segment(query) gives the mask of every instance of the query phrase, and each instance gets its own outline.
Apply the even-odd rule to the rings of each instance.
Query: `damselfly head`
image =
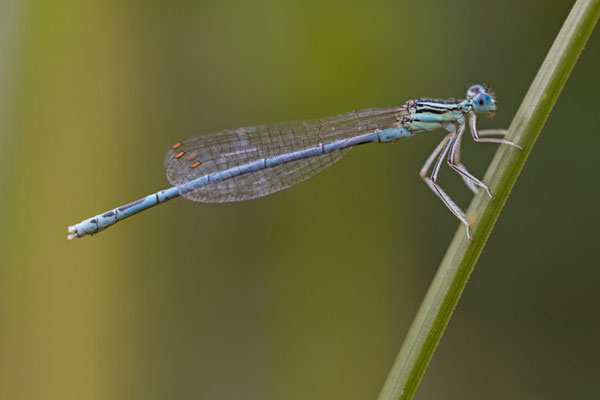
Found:
[[[467,99],[472,103],[473,109],[476,113],[493,113],[496,108],[495,104],[495,100],[485,87],[481,85],[473,85],[468,89],[467,94]]]

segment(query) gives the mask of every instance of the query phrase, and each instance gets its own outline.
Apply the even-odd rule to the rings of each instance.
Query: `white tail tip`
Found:
[[[68,230],[69,235],[67,236],[67,240],[71,240],[75,238],[79,237],[77,233],[76,226],[70,226],[69,225]]]

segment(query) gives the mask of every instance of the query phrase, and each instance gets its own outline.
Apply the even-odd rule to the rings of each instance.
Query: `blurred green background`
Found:
[[[305,183],[265,198],[236,204],[199,204],[179,199],[132,218],[95,237],[66,242],[66,226],[168,186],[161,161],[171,143],[195,134],[246,125],[321,117],[360,108],[399,105],[412,98],[463,96],[468,85],[486,81],[496,90],[500,108],[494,120],[481,119],[480,127],[507,127],[568,12],[573,1],[270,1],[1,1],[0,12],[0,399],[375,399],[458,223],[417,176],[422,163],[442,136],[433,133],[390,145],[366,146],[351,152],[341,162]],[[497,225],[417,393],[417,399],[543,399],[600,397],[600,305],[598,247],[598,184],[600,35],[596,31],[576,66]],[[466,138],[463,158],[475,174],[482,176],[497,147],[474,145]],[[459,178],[444,170],[442,183],[465,208],[471,197]]]

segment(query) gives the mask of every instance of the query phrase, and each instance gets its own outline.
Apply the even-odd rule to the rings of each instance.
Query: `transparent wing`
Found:
[[[180,186],[205,175],[243,165],[256,160],[280,155],[340,139],[349,138],[375,130],[394,126],[405,112],[403,107],[371,109],[350,112],[318,120],[280,123],[275,124],[226,130],[211,134],[196,136],[175,144],[167,154],[164,162],[169,182],[175,186]],[[336,162],[350,149],[348,148],[259,170],[209,184],[189,192],[181,193],[186,198],[200,202],[222,202],[246,200],[267,195],[294,185],[316,174]]]

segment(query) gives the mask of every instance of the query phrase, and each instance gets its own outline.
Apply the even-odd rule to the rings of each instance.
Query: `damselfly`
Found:
[[[226,130],[212,134],[196,136],[174,144],[167,154],[164,162],[169,182],[174,186],[68,227],[68,240],[97,233],[119,221],[155,205],[180,196],[199,202],[226,202],[247,200],[267,195],[292,186],[318,173],[334,163],[355,146],[375,142],[388,143],[423,132],[444,128],[447,132],[443,139],[423,165],[420,175],[432,190],[464,225],[470,239],[470,224],[465,214],[437,183],[438,172],[444,161],[461,176],[468,187],[475,193],[480,187],[493,199],[488,186],[471,174],[460,161],[460,144],[468,119],[471,135],[476,142],[489,142],[506,144],[521,149],[518,145],[504,139],[486,137],[492,135],[504,136],[507,130],[476,131],[476,114],[495,112],[495,99],[483,85],[472,85],[467,92],[465,100],[420,99],[408,101],[405,105],[398,107],[360,110],[313,121],[289,122]]]

